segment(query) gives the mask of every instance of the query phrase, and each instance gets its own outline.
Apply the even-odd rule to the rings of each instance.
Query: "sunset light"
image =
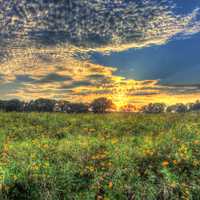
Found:
[[[200,0],[0,0],[0,200],[200,200]]]

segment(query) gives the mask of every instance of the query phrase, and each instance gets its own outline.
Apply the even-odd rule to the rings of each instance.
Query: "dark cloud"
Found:
[[[71,81],[72,79],[71,77],[66,75],[67,76],[56,74],[57,73],[52,73],[50,74],[49,74],[41,79],[36,81],[35,83],[47,83],[60,82],[67,81]]]
[[[60,86],[60,89],[68,89],[81,87],[84,86],[82,87],[87,86],[94,86],[92,85],[94,84],[89,81],[74,81],[68,84],[64,84]]]
[[[37,59],[45,63],[52,63],[53,61],[52,56],[48,53],[44,53],[46,54],[42,53],[44,54],[39,53],[41,54],[37,54]]]
[[[153,96],[159,94],[158,92],[136,92],[132,94],[135,96]]]
[[[163,92],[163,91],[168,93],[171,94],[191,94],[200,93],[200,84],[186,84],[188,85],[182,84],[166,84],[160,87],[158,87],[158,90]]]
[[[101,80],[108,77],[104,76],[106,75],[97,74],[93,74],[86,77],[89,79],[94,80],[99,80],[100,79]]]
[[[97,95],[107,95],[111,94],[112,91],[111,91],[107,89],[104,90],[94,91],[83,90],[78,93],[77,93],[73,91],[71,91],[71,94],[75,96],[90,95],[96,96]]]
[[[23,86],[22,83],[20,83],[16,84],[15,82],[11,82],[7,83],[4,82],[0,84],[1,88],[0,86],[0,97],[3,98],[8,98],[9,93],[10,94],[12,94],[17,93],[15,92],[19,89]]]
[[[4,75],[2,74],[0,74],[0,81],[4,79]]]
[[[159,39],[163,37],[168,39],[171,36],[168,31],[173,31],[172,35],[178,32],[185,32],[185,26],[193,28],[193,24],[190,24],[191,20],[186,18],[182,21],[181,17],[173,15],[173,8],[172,4],[165,0],[143,0],[139,1],[125,0],[108,0],[104,1],[88,0],[81,0],[77,1],[71,0],[62,0],[54,1],[36,0],[32,1],[24,0],[19,1],[7,0],[2,0],[1,5],[0,26],[1,34],[0,39],[5,38],[4,43],[9,42],[13,37],[22,39],[20,43],[26,42],[31,40],[46,45],[53,45],[63,43],[69,43],[77,46],[90,47],[96,47],[108,45],[116,43],[119,44],[126,44],[134,42],[138,42],[141,43],[150,40]],[[161,21],[166,24],[160,24]]]
[[[93,81],[94,85],[96,85],[96,87],[101,87],[99,86],[105,87],[105,85],[108,89],[109,85],[111,87],[114,83],[113,79],[112,81],[112,76],[108,76],[100,74],[93,74],[95,75],[90,75],[86,77],[88,80]]]
[[[16,80],[14,81],[19,82],[26,82],[30,83],[35,81],[35,79],[34,79],[28,75],[16,75]]]
[[[153,88],[148,86],[141,87],[140,90],[145,92],[146,91],[152,91],[152,90],[156,93],[163,93],[163,92],[171,94],[177,94],[198,93],[200,92],[200,84],[176,84],[170,83],[172,84],[162,84],[154,85],[154,87]]]

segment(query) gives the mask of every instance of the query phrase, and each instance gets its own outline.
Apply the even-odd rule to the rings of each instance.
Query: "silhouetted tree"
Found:
[[[67,101],[61,101],[63,100],[59,101],[56,101],[55,105],[54,106],[54,110],[53,108],[54,112],[67,112],[68,108],[68,105],[71,103]]]
[[[31,100],[27,106],[27,110],[30,111],[45,112],[52,112],[54,111],[54,107],[56,102],[55,100],[47,99],[43,99],[42,98],[32,101]]]
[[[142,107],[141,110],[141,112],[146,113],[163,113],[165,111],[166,105],[163,103],[151,103],[147,105]]]
[[[190,104],[189,110],[192,111],[200,111],[200,101],[199,100],[194,103]]]
[[[54,111],[57,112],[73,113],[85,113],[89,111],[89,106],[87,104],[79,103],[71,103],[67,101],[57,101],[54,106]]]
[[[4,106],[3,106],[5,111],[8,112],[14,112],[14,111],[18,112],[22,112],[24,107],[24,103],[17,99],[11,99],[13,100],[4,101]]]
[[[1,100],[0,101],[0,111],[5,111],[5,101]]]
[[[85,104],[81,103],[70,103],[69,105],[68,103],[68,108],[67,112],[70,113],[85,113],[89,111],[89,106]]]
[[[178,113],[183,113],[188,111],[188,110],[187,106],[181,103],[177,103],[179,104],[172,105],[166,108],[168,109],[166,110],[167,112]]]
[[[102,97],[97,99],[96,99],[92,102],[90,106],[92,111],[95,113],[104,113],[108,111],[108,110],[113,108],[114,106],[113,102],[109,99]]]
[[[17,99],[7,100],[0,100],[0,111],[13,112],[11,111],[22,112],[54,112],[77,113],[85,113],[91,111],[95,113],[104,113],[108,111],[115,110],[116,110],[116,107],[111,100],[104,97],[100,97],[102,98],[95,99],[90,105],[82,103],[74,103],[67,101],[58,101],[50,99],[44,99],[42,98],[30,101],[31,102],[24,102]],[[144,113],[159,113],[168,112],[181,113],[191,111],[200,111],[200,101],[196,101],[195,103],[191,103],[187,104],[179,103],[172,105],[166,108],[166,105],[162,103],[151,103],[142,107],[140,111]],[[131,104],[127,104],[120,108],[121,111],[126,112],[132,112],[136,110],[135,106]]]

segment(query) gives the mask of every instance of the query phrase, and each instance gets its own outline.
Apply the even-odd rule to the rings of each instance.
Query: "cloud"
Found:
[[[4,75],[2,74],[0,74],[0,81],[4,79]]]
[[[86,81],[76,81],[72,82],[69,84],[65,84],[61,85],[61,87],[59,88],[64,89],[69,89],[81,87],[87,86],[85,87],[90,86],[94,85],[90,82],[91,81],[84,80]]]
[[[36,81],[28,75],[16,75],[16,80],[15,78],[16,82],[31,82],[29,83]]]
[[[176,37],[180,38],[194,34],[199,32],[198,9],[193,10],[192,12],[186,15],[180,15],[176,14],[173,4],[166,0],[143,0],[139,1],[125,0],[78,0],[80,1],[68,0],[51,1],[39,0],[32,1],[24,0],[19,1],[7,0],[1,0],[0,9],[0,57],[1,61],[0,66],[1,73],[0,80],[0,86],[1,96],[6,98],[15,96],[26,99],[30,99],[40,97],[57,98],[59,99],[63,98],[74,101],[90,101],[95,98],[102,96],[106,96],[111,98],[120,105],[127,102],[138,102],[142,103],[150,101],[162,100],[173,91],[177,91],[177,96],[182,94],[178,88],[171,90],[169,86],[159,86],[159,80],[148,80],[144,81],[128,80],[123,77],[115,75],[116,68],[107,66],[103,66],[92,63],[90,59],[90,51],[97,51],[103,53],[114,51],[122,51],[131,48],[137,48],[146,47],[152,45],[161,45]],[[152,96],[148,100],[147,96]]]
[[[124,0],[109,0],[105,1],[83,0],[78,1],[66,0],[48,2],[39,0],[33,1],[22,0],[17,2],[9,0],[2,0],[1,4],[0,27],[1,33],[0,40],[6,45],[14,45],[23,46],[29,44],[37,46],[44,45],[50,46],[60,44],[65,44],[75,46],[82,49],[113,50],[118,50],[133,47],[141,47],[153,44],[162,44],[177,34],[181,33],[185,35],[195,33],[199,31],[199,22],[197,19],[199,8],[187,15],[176,15],[173,9],[174,4],[169,1],[147,0],[138,1]]]
[[[38,80],[34,83],[49,83],[53,82],[52,83],[58,82],[69,81],[73,79],[69,76],[60,75],[56,73],[51,73],[47,75],[39,80]]]

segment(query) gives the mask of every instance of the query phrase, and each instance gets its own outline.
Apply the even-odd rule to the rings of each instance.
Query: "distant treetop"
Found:
[[[95,99],[90,103],[77,103],[66,101],[59,101],[48,99],[41,98],[27,102],[21,101],[17,99],[7,100],[0,100],[0,111],[11,112],[53,112],[76,113],[85,113],[89,112],[98,113],[117,112],[116,105],[111,101],[113,100],[103,97]],[[197,102],[187,104],[179,103],[172,105],[168,106],[163,103],[151,103],[142,107],[139,111],[135,105],[131,104],[124,105],[120,108],[120,112],[130,112],[153,113],[162,113],[166,112],[175,113],[183,113],[191,111],[200,111],[200,101],[195,101]]]

